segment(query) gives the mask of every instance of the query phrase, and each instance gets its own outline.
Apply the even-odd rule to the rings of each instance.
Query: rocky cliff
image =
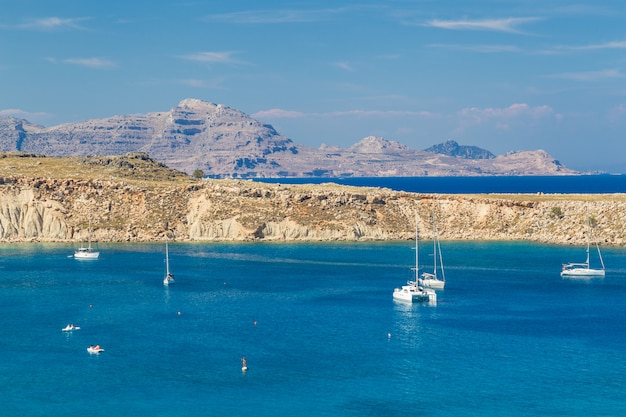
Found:
[[[521,240],[565,244],[583,244],[585,240],[585,221],[588,213],[596,224],[595,233],[605,245],[625,246],[626,195],[450,195],[397,192],[387,189],[340,186],[335,184],[307,185],[266,184],[245,180],[195,180],[185,176],[177,177],[170,173],[156,180],[133,175],[133,164],[151,163],[135,156],[128,160],[100,159],[100,166],[91,159],[73,160],[42,158],[24,158],[27,162],[0,157],[0,173],[14,173],[0,177],[0,240],[7,242],[34,241],[78,241],[86,239],[88,225],[93,226],[95,239],[102,242],[162,240],[166,234],[179,241],[330,240],[409,240],[414,236],[415,213],[419,213],[421,236],[431,237],[430,216],[436,213],[441,239],[482,240]],[[50,161],[61,161],[65,174],[56,173],[54,177],[41,175],[51,170]],[[117,170],[105,175],[104,167],[117,166]],[[34,172],[34,176],[20,174],[25,171]]]
[[[429,152],[412,149],[397,142],[368,136],[349,148],[323,146],[319,149],[299,145],[275,131],[272,126],[264,124],[237,110],[224,105],[193,99],[185,99],[168,111],[136,115],[124,115],[50,127],[37,126],[20,119],[0,117],[0,151],[16,151],[54,156],[121,155],[131,152],[142,152],[171,167],[190,174],[196,170],[202,170],[206,176],[230,178],[282,177],[413,176],[482,175],[550,175],[577,174],[543,151],[526,151],[494,158],[484,158],[489,152],[466,146],[451,147],[431,148]]]

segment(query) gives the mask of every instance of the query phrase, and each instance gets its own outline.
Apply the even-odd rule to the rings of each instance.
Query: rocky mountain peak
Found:
[[[364,138],[355,144],[348,148],[348,150],[356,152],[377,154],[381,153],[391,153],[403,151],[408,149],[408,147],[395,141],[391,141],[381,137],[369,136]]]
[[[471,159],[491,159],[496,157],[490,151],[474,146],[469,146],[459,145],[455,140],[449,140],[445,142],[428,148],[423,151],[428,152],[462,158]]]
[[[180,101],[177,107],[190,109],[197,110],[201,111],[209,109],[214,109],[218,107],[218,105],[214,103],[208,101],[197,99],[192,98],[188,98]]]

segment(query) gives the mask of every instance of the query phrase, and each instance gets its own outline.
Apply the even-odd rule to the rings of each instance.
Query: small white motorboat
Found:
[[[79,326],[76,326],[72,324],[68,324],[65,328],[62,329],[63,332],[67,332],[77,330],[81,329],[80,328]]]
[[[87,350],[90,354],[98,354],[105,351],[105,350],[98,345],[96,346],[91,345],[93,346],[88,347]]]

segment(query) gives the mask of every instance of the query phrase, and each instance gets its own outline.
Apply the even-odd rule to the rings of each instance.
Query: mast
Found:
[[[437,275],[437,232],[435,214],[433,211],[432,215],[433,223],[433,260],[434,258],[433,265],[433,274],[436,279]]]
[[[587,233],[586,252],[586,264],[588,270],[590,267],[590,255],[589,251],[590,245],[590,238],[591,228],[589,216],[587,216],[587,223],[588,229]]]
[[[596,247],[601,265],[602,266],[602,270],[605,270],[605,266],[603,260],[599,246],[598,241],[595,237],[595,234],[593,240]],[[587,245],[587,263],[589,269],[589,240],[592,233],[593,233],[591,227],[590,221],[588,219],[589,233],[589,237]]]
[[[441,278],[444,282],[445,280],[445,274],[443,261],[442,254],[440,246],[440,241],[439,241],[437,224],[438,223],[434,222],[434,238],[436,241],[436,252],[434,253],[435,259],[438,255],[439,259],[439,262],[442,274]]]
[[[415,228],[415,239],[416,243],[415,250],[415,280],[416,284],[417,284],[419,277],[419,246],[418,219],[418,215],[416,211],[415,220],[416,225]]]
[[[166,276],[168,276],[170,275],[169,266],[169,257],[168,246],[168,242],[166,238]]]
[[[91,250],[91,221],[89,217],[88,226],[88,249]]]

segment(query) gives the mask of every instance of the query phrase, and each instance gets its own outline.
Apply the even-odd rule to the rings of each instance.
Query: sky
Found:
[[[448,140],[484,148],[499,156],[511,151],[543,149],[568,168],[626,174],[626,3],[622,0],[471,0],[283,1],[262,2],[249,0],[171,1],[0,0],[0,116],[18,117],[45,126],[123,115],[167,111],[184,99],[195,98],[235,108],[269,125],[298,144],[314,147],[325,145],[347,147],[368,136],[378,136],[420,150]]]

